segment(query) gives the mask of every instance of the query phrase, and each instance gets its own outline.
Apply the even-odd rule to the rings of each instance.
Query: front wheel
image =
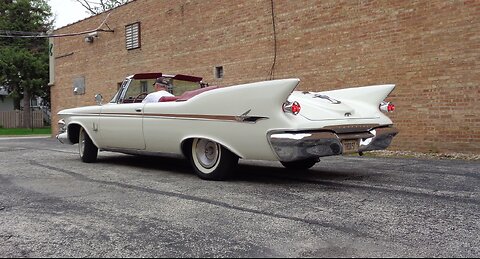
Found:
[[[191,146],[190,157],[191,162],[196,173],[201,178],[207,180],[223,180],[232,174],[235,167],[238,163],[238,157],[230,151],[219,144],[213,141],[205,139],[194,139]]]
[[[96,161],[98,153],[98,149],[92,141],[88,134],[87,133],[83,128],[81,128],[79,134],[79,153],[82,161],[87,163],[91,163]]]
[[[306,159],[288,162],[281,162],[281,163],[285,168],[295,170],[307,170],[314,166],[320,160],[317,158],[308,158]]]

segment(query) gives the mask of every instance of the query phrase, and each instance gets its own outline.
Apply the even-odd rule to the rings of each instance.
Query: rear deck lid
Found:
[[[335,90],[322,92],[306,92],[294,91],[289,98],[289,101],[298,101],[302,107],[300,114],[310,120],[317,121],[322,120],[355,119],[375,119],[382,116],[379,107],[380,103],[392,92],[395,87],[393,84],[386,84],[384,85],[377,85],[349,88]]]

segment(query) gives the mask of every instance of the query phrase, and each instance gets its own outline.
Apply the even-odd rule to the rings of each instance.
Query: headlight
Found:
[[[58,134],[61,134],[67,131],[67,127],[65,122],[64,119],[62,119],[58,121]]]

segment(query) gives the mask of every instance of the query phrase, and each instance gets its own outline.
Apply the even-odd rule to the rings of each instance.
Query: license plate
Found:
[[[341,142],[343,147],[343,153],[354,153],[358,152],[359,146],[359,140],[357,139],[350,139],[346,140],[342,140]]]

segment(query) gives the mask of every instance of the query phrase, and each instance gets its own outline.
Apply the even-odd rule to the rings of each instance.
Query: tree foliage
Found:
[[[127,3],[131,1],[132,0],[99,0],[95,1],[91,0],[75,0],[79,3],[92,14],[92,15],[101,13]]]
[[[48,39],[42,38],[0,37],[0,85],[7,87],[14,99],[16,109],[20,109],[20,100],[24,98],[24,112],[25,118],[30,118],[30,98],[34,96],[39,96],[49,98],[48,78]],[[46,0],[0,0],[0,31],[45,32],[52,28],[53,21],[50,8]],[[25,120],[25,127],[31,127],[29,120]]]

